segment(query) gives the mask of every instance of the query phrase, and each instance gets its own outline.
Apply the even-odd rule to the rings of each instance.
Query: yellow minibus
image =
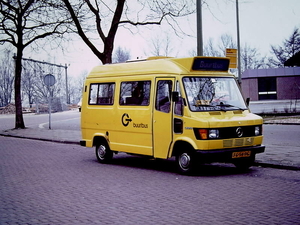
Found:
[[[197,165],[205,163],[220,162],[232,163],[240,169],[247,169],[253,164],[256,154],[264,152],[262,129],[263,119],[259,116],[251,113],[242,95],[234,75],[229,72],[229,58],[203,57],[177,58],[157,58],[153,57],[143,61],[130,62],[97,66],[90,73],[85,81],[82,98],[81,116],[82,146],[95,147],[96,155],[99,162],[106,163],[110,161],[115,153],[122,152],[147,156],[157,159],[167,159],[175,156],[178,172],[184,174],[189,173],[195,169]]]

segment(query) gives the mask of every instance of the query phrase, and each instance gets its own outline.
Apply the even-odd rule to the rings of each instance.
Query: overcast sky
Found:
[[[240,28],[240,36],[242,45],[246,43],[253,47],[257,48],[262,55],[269,54],[271,45],[280,45],[284,39],[289,37],[295,27],[300,28],[300,0],[239,0]],[[192,49],[196,49],[196,14],[180,20],[180,24],[185,33],[190,36],[181,35],[181,38],[177,37],[169,27],[165,26],[156,26],[140,29],[140,34],[132,34],[127,30],[120,28],[116,38],[115,47],[119,46],[124,47],[130,51],[132,58],[143,57],[149,56],[151,52],[151,39],[159,37],[163,39],[168,32],[173,50],[171,56],[180,57],[187,57]],[[211,37],[216,43],[222,34],[230,34],[236,41],[236,7],[235,0],[206,0],[209,6],[209,10],[205,5],[203,8],[203,33],[204,43]],[[56,56],[56,63],[69,64],[69,75],[73,76],[77,76],[85,70],[89,71],[95,66],[100,64],[99,60],[93,54],[85,45],[83,42],[79,41],[74,50],[61,57]],[[50,59],[45,56],[44,60]]]

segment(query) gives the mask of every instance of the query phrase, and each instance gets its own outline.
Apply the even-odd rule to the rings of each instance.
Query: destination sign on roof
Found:
[[[195,58],[193,63],[192,70],[212,71],[228,71],[229,67],[229,59],[223,58],[225,59],[215,58]]]

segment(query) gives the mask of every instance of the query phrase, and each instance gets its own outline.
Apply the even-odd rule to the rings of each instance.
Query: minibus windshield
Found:
[[[246,110],[247,108],[244,101],[236,82],[234,78],[214,77],[183,77],[183,83],[187,98],[188,103],[191,111],[219,111],[242,110]]]

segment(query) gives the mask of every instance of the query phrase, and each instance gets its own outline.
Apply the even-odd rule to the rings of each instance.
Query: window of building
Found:
[[[259,100],[277,99],[277,82],[276,77],[260,77],[262,78],[258,78],[258,88]]]

